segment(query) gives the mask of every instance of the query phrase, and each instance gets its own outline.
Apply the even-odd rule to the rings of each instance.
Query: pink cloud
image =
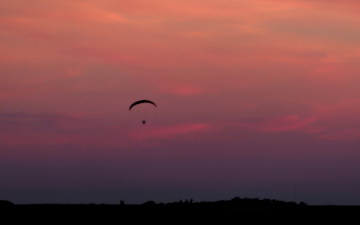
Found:
[[[0,100],[8,100],[9,98],[13,98],[15,93],[5,90],[0,90]]]
[[[134,139],[167,139],[172,138],[183,135],[206,131],[210,128],[210,124],[198,123],[195,123],[191,124],[184,124],[173,126],[161,127],[149,128],[142,130],[131,131],[130,136]]]
[[[188,84],[190,85],[183,85],[170,84],[166,85],[162,85],[161,87],[159,87],[161,93],[173,94],[179,96],[187,96],[200,95],[205,93],[206,92],[204,88],[194,85]]]
[[[266,2],[271,2],[271,4],[279,4],[283,5],[294,6],[294,8],[300,8],[298,7],[307,8],[314,8],[314,6],[317,10],[320,9],[315,7],[320,7],[324,10],[329,9],[338,11],[341,10],[356,12],[360,7],[359,1],[355,0],[344,0],[340,1],[336,0],[319,0],[315,1],[309,0],[294,0],[290,1],[286,0],[270,0]]]
[[[248,123],[241,123],[240,126],[243,126],[252,129],[264,132],[275,132],[294,131],[303,130],[301,131],[315,132],[316,130],[311,125],[318,120],[314,117],[303,117],[296,115],[285,115],[287,116],[282,116],[266,120],[260,122]]]
[[[314,105],[314,109],[315,113],[319,114],[323,118],[328,119],[332,119],[336,118],[337,120],[334,121],[339,121],[339,119],[346,120],[352,120],[358,118],[360,111],[360,99],[356,98],[354,99],[344,99],[340,100],[335,103],[331,104],[319,104],[315,106]]]
[[[353,140],[360,139],[360,129],[356,127],[357,128],[351,128],[332,130],[334,131],[328,131],[324,133],[319,135],[319,137],[323,139],[334,140]]]
[[[312,111],[308,112],[309,116],[289,115],[281,116],[257,122],[250,122],[237,124],[238,126],[262,132],[279,132],[300,131],[301,133],[311,135],[318,138],[332,140],[355,140],[360,138],[360,130],[357,125],[360,120],[359,116],[360,112],[360,99],[350,99],[348,100],[342,100],[335,104],[321,104],[314,106]]]
[[[42,145],[81,144],[83,145],[90,142],[94,143],[98,138],[91,135],[91,129],[95,128],[87,121],[83,120],[83,115],[78,113],[66,114],[48,114],[44,113],[40,114],[24,113],[2,113],[0,116],[0,139],[2,144],[23,146],[30,145]],[[82,132],[85,130],[89,130],[86,132]]]
[[[344,100],[340,100],[333,104],[319,104],[314,106],[314,110],[313,114],[319,118],[318,125],[324,127],[324,130],[318,134],[319,138],[338,140],[354,140],[360,138],[360,129],[358,125],[360,121],[359,114],[360,116],[360,99],[346,99]]]

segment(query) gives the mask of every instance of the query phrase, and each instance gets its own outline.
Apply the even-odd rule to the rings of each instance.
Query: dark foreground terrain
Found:
[[[5,201],[0,201],[0,215],[4,217],[11,217],[13,221],[22,220],[28,221],[67,222],[73,222],[77,221],[86,222],[115,222],[118,224],[132,222],[165,222],[170,224],[188,222],[223,222],[227,221],[238,222],[257,222],[261,221],[268,222],[284,222],[290,224],[299,222],[303,223],[320,222],[329,222],[356,223],[360,221],[360,206],[314,206],[303,203],[295,204],[297,203],[265,199],[235,198],[231,200],[227,200],[211,202],[194,202],[190,200],[168,203],[157,203],[150,201],[143,204],[136,205],[121,203],[117,205],[101,204],[39,204],[18,205]]]

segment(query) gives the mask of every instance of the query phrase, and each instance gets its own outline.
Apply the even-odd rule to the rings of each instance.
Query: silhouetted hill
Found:
[[[11,202],[7,200],[0,200],[0,207],[5,206],[5,207],[7,206],[11,206],[15,205]]]
[[[195,218],[199,221],[227,220],[242,221],[242,222],[250,220],[254,222],[264,220],[289,222],[287,218],[294,218],[298,221],[308,222],[307,220],[311,218],[319,218],[323,221],[329,219],[341,218],[342,220],[357,217],[360,212],[360,207],[356,206],[313,206],[302,203],[288,202],[270,199],[244,198],[236,197],[230,200],[222,200],[210,202],[196,202],[192,200],[181,200],[176,202],[162,203],[157,203],[153,201],[148,201],[141,204],[127,204],[121,200],[118,204],[35,204],[22,205],[3,204],[2,212],[8,211],[13,212],[17,215],[26,215],[26,218],[42,218],[44,215],[56,218],[76,218],[82,221],[88,221],[92,222],[95,220],[104,222],[104,220],[111,221],[115,220],[120,221],[126,221],[130,220],[133,222],[141,221],[145,218],[152,221],[157,220],[167,220],[168,217],[173,219],[168,222],[185,221],[191,218]]]

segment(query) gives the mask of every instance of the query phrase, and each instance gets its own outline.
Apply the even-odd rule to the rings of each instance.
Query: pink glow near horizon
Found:
[[[157,162],[178,156],[185,161],[175,163],[180,171],[186,160],[178,151],[182,148],[192,149],[209,148],[210,153],[204,160],[210,163],[224,158],[223,171],[239,169],[235,162],[227,167],[225,162],[243,154],[261,164],[266,161],[259,156],[265,153],[264,147],[276,149],[293,137],[304,145],[304,150],[292,154],[304,161],[317,151],[314,146],[323,146],[321,152],[333,143],[351,143],[349,149],[358,149],[360,138],[360,75],[360,31],[359,1],[346,1],[261,0],[170,0],[131,0],[77,1],[13,0],[4,2],[0,6],[0,143],[3,149],[0,158],[11,158],[29,148],[45,162],[47,153],[39,149],[47,148],[52,149],[51,154],[62,156],[61,149],[87,149],[95,154],[101,154],[100,147],[108,157],[121,157],[124,162],[136,158],[134,149],[145,149],[151,151],[168,150],[166,157],[155,154],[149,157]],[[146,126],[141,125],[139,118],[127,110],[131,102],[145,98],[153,99],[159,106],[151,115]],[[344,152],[342,146],[330,161],[346,153],[350,159],[359,156],[357,152],[350,150]],[[73,160],[82,159],[84,150],[68,157]],[[237,152],[223,149],[242,146],[242,142],[249,144]],[[170,169],[169,176],[175,177],[177,169]],[[244,154],[252,149],[259,154]],[[276,151],[271,159],[277,162]],[[218,179],[225,179],[219,171]],[[269,145],[261,146],[262,140]],[[193,177],[204,175],[205,171]],[[162,176],[166,178],[165,168]]]

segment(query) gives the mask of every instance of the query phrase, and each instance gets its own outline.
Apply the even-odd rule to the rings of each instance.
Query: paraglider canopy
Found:
[[[129,108],[129,111],[135,106],[140,104],[147,103],[154,105],[156,108],[157,106],[153,101],[149,100],[140,100],[138,101],[137,101],[131,104]]]

